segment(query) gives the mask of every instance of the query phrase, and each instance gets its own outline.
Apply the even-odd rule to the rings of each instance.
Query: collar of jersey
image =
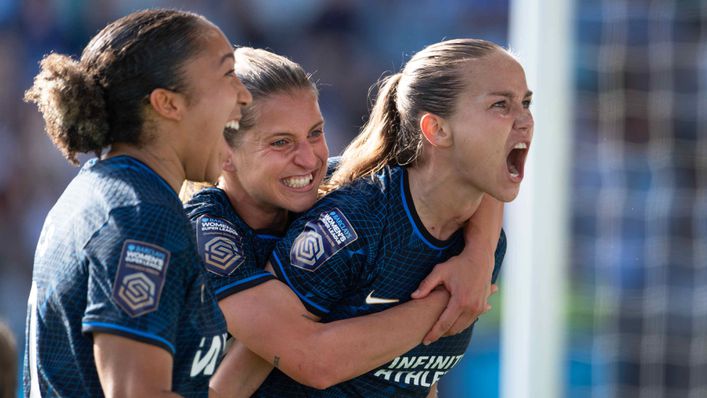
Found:
[[[167,183],[165,179],[148,166],[142,162],[135,158],[128,155],[119,155],[108,159],[100,160],[98,161],[103,162],[120,162],[125,161],[133,164],[127,167],[135,166],[135,167],[152,175],[165,187],[179,200],[178,193]]]
[[[459,231],[455,232],[446,240],[440,240],[436,238],[429,233],[420,219],[418,214],[416,211],[410,190],[408,173],[405,167],[400,167],[401,171],[400,176],[400,189],[403,206],[415,233],[427,246],[435,250],[443,250],[448,248],[455,242],[459,235]]]

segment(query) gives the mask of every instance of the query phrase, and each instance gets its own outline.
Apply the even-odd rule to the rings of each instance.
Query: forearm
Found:
[[[438,396],[437,383],[434,383],[431,387],[426,398],[437,398]]]
[[[493,269],[493,258],[502,227],[504,210],[503,203],[486,194],[483,198],[477,210],[468,222],[464,232],[465,242],[465,250],[459,255],[465,258],[469,258],[474,265],[479,261],[473,261],[479,258],[490,259],[490,261],[484,261],[483,264],[489,266],[489,271]]]
[[[271,371],[273,366],[256,354],[251,351],[244,345],[238,341],[234,341],[220,365],[210,381],[210,387],[217,392],[219,397],[250,397],[262,383]]]
[[[503,221],[503,214],[504,208],[503,203],[486,194],[485,194],[477,210],[469,220],[465,233],[465,241],[467,244],[482,244],[487,245],[495,249],[500,233]]]
[[[320,323],[307,311],[294,293],[285,285],[277,281],[271,281],[232,296],[219,302],[228,322],[230,332],[251,350],[277,367],[298,382],[317,388],[324,388],[367,372],[410,350],[421,342],[423,337],[445,307],[448,299],[447,291],[435,291],[425,300],[414,300],[375,314],[328,323]]]
[[[410,301],[381,312],[325,324],[312,343],[320,345],[320,351],[315,359],[323,360],[331,371],[332,385],[360,375],[378,367],[405,353],[421,343],[422,339],[438,318],[445,307],[448,299],[447,292],[435,291],[426,299]]]

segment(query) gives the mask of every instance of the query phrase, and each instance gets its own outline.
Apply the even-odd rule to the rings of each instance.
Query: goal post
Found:
[[[506,207],[506,221],[509,244],[502,278],[501,363],[500,393],[503,398],[562,397],[564,392],[565,312],[570,235],[570,188],[572,117],[571,46],[574,40],[572,25],[573,0],[511,0],[509,40],[511,50],[516,54],[525,69],[529,87],[534,93],[532,109],[535,120],[535,131],[525,172],[525,178],[518,198]]]

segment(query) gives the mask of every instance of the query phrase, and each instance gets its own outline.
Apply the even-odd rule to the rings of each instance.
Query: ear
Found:
[[[183,95],[176,92],[161,88],[157,88],[152,91],[148,97],[154,111],[161,116],[165,118],[177,121],[180,121],[186,109],[186,99]]]
[[[223,161],[222,165],[222,169],[227,172],[234,172],[236,171],[236,167],[233,160],[233,155],[232,151],[229,150],[227,155]]]
[[[430,113],[424,113],[420,120],[420,128],[427,141],[432,145],[438,147],[447,147],[451,146],[452,142],[451,129],[445,120],[440,116]]]

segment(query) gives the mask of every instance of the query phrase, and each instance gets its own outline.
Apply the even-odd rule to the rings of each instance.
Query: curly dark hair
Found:
[[[25,94],[24,101],[36,103],[45,120],[47,133],[58,148],[72,164],[77,164],[76,153],[94,152],[99,156],[103,149],[115,142],[121,142],[139,145],[143,142],[144,108],[148,103],[149,94],[156,88],[161,88],[188,93],[182,70],[184,63],[200,52],[203,30],[210,24],[204,17],[193,13],[175,10],[155,9],[135,12],[113,22],[100,31],[83,50],[81,58],[77,61],[68,56],[59,54],[49,54],[40,62],[40,71],[34,80],[34,84]]]

